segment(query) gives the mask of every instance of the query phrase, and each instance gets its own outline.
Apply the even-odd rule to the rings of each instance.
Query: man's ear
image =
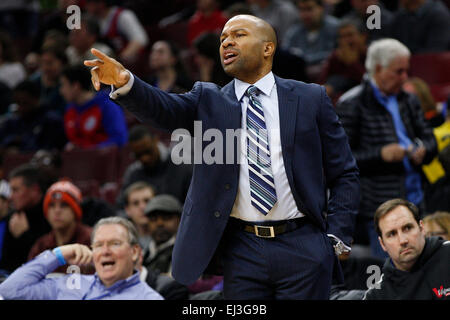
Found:
[[[138,260],[141,254],[141,249],[139,245],[136,244],[132,246],[132,260],[136,265],[136,263]]]
[[[424,227],[423,220],[419,220],[419,229],[421,233],[425,236],[425,231]]]
[[[383,67],[382,65],[378,64],[375,66],[375,73],[378,73],[382,71]]]
[[[264,55],[265,57],[269,57],[274,55],[276,46],[274,46],[276,45],[272,42],[269,41],[265,43],[264,51]]]
[[[384,245],[382,238],[379,236],[378,235],[378,239],[381,246],[384,251],[387,252],[387,250]]]

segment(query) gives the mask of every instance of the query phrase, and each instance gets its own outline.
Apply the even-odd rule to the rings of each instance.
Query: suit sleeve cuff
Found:
[[[127,70],[128,74],[129,72],[130,77],[129,81],[123,86],[117,89],[112,85],[111,86],[111,91],[109,95],[110,98],[114,100],[120,96],[126,95],[131,89],[134,83],[134,78],[133,74],[129,71]]]

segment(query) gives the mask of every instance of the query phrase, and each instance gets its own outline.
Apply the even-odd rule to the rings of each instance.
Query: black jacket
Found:
[[[33,207],[24,210],[29,224],[29,229],[16,239],[8,229],[5,233],[2,256],[0,262],[0,269],[6,270],[7,272],[12,273],[17,268],[27,261],[28,254],[31,248],[37,239],[47,233],[50,232],[51,228],[44,216],[42,202]],[[7,227],[11,217],[13,212],[11,212],[7,218]]]
[[[366,217],[373,217],[373,213],[381,203],[394,198],[406,198],[405,183],[405,170],[402,162],[392,163],[386,163],[381,159],[381,148],[390,143],[398,143],[398,139],[391,115],[376,99],[369,81],[365,79],[362,84],[352,89],[343,95],[338,102],[336,109],[348,137],[351,149],[360,170],[361,199],[359,213]],[[397,97],[401,118],[410,139],[420,138],[427,152],[422,163],[430,163],[437,153],[437,144],[431,128],[425,121],[419,101],[412,95],[401,91]],[[421,168],[415,168],[420,172]]]
[[[390,259],[388,258],[383,268],[383,274],[380,285],[380,289],[370,289],[366,292],[365,299],[370,300],[450,300],[450,241],[445,241],[437,237],[431,237],[426,239],[425,246],[422,253],[410,272],[400,271],[393,266]]]

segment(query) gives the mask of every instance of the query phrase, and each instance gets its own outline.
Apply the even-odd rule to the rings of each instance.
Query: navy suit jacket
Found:
[[[349,246],[353,232],[354,220],[360,200],[359,181],[359,172],[349,146],[345,132],[323,87],[318,85],[283,79],[275,76],[279,102],[279,112],[283,160],[289,184],[297,206],[324,233],[333,234]],[[185,202],[173,254],[172,274],[179,283],[188,284],[198,279],[210,262],[219,244],[237,195],[239,175],[238,152],[234,147],[234,164],[195,164],[192,179]],[[225,138],[227,129],[241,129],[241,106],[235,95],[234,80],[222,88],[212,83],[197,82],[191,91],[185,94],[169,94],[149,85],[135,76],[134,84],[128,94],[115,98],[116,102],[127,109],[143,122],[154,122],[170,130],[184,128],[193,133],[194,121],[202,121],[202,133],[211,128],[219,129]],[[224,160],[227,154],[225,139],[224,139]],[[203,148],[212,142],[208,141],[202,143]]]

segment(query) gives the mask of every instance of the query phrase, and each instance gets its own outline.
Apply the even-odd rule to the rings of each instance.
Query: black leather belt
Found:
[[[259,224],[247,222],[236,218],[230,217],[229,221],[230,227],[236,227],[247,232],[252,233],[259,237],[266,238],[273,238],[280,234],[295,230],[306,224],[308,222],[308,218],[304,217],[282,221],[276,222],[270,222],[269,221],[270,225]]]

